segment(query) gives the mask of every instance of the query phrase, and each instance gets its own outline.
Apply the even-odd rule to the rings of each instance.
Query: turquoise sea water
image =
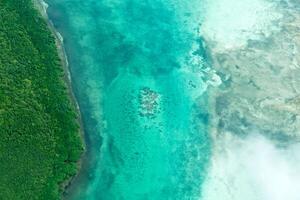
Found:
[[[187,2],[183,0],[153,0],[149,1],[131,0],[118,1],[112,0],[48,0],[48,13],[56,28],[63,36],[71,71],[73,87],[82,113],[87,145],[87,154],[83,161],[83,168],[79,176],[66,193],[66,199],[137,200],[171,200],[198,199],[201,195],[201,187],[209,161],[210,151],[210,139],[207,131],[208,115],[206,108],[206,95],[203,93],[205,86],[201,79],[201,70],[207,67],[208,57],[203,47],[203,42],[198,35],[198,27],[201,20],[201,9],[195,13],[194,2]],[[195,64],[190,64],[195,58],[204,60]]]
[[[49,17],[63,37],[72,76],[72,85],[82,113],[87,150],[80,173],[66,192],[65,198],[72,200],[284,200],[300,200],[300,109],[299,105],[300,89],[300,37],[299,33],[300,5],[298,0],[109,0],[47,0]]]

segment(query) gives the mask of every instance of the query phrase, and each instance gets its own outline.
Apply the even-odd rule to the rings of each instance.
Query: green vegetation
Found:
[[[77,162],[83,149],[81,143],[78,124],[76,120],[77,115],[67,93],[66,85],[63,80],[64,74],[57,51],[54,38],[48,29],[47,25],[34,8],[31,0],[0,0],[0,200],[26,200],[43,199],[48,200],[59,199],[61,195],[60,184],[75,174],[77,170]]]

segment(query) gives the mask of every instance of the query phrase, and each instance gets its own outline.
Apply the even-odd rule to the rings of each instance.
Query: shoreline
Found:
[[[81,140],[83,146],[83,150],[82,154],[80,158],[77,162],[77,171],[76,175],[73,176],[68,179],[67,179],[59,185],[59,187],[62,191],[61,196],[63,197],[64,194],[73,182],[74,180],[78,175],[80,171],[82,166],[82,162],[85,156],[86,152],[86,147],[85,138],[84,140],[85,135],[80,108],[80,107],[73,91],[71,75],[67,55],[64,46],[63,42],[63,38],[62,36],[55,28],[52,21],[49,18],[47,13],[47,9],[48,5],[45,1],[41,0],[32,0],[34,6],[44,19],[48,26],[52,34],[55,39],[56,46],[57,48],[57,52],[61,60],[61,67],[63,68],[64,74],[64,78],[63,78],[67,88],[67,95],[69,96],[70,100],[74,107],[77,115],[77,119],[76,120],[79,126],[79,132]]]

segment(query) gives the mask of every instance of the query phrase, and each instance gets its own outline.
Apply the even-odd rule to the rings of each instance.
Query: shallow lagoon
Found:
[[[204,82],[200,79],[202,67],[205,68],[205,60],[189,66],[192,59],[201,59],[205,54],[204,49],[199,49],[202,40],[197,34],[197,24],[192,24],[195,29],[188,26],[187,20],[195,17],[184,3],[180,6],[174,2],[150,1],[84,1],[58,1],[50,0],[48,12],[58,31],[64,36],[66,49],[69,59],[74,89],[79,102],[85,127],[88,152],[86,158],[89,162],[84,166],[80,175],[68,192],[71,199],[187,199],[200,196],[200,185],[203,180],[208,163],[210,151],[210,141],[207,129],[208,115],[206,110],[199,107],[201,103],[205,105],[206,97],[201,95],[205,87]]]
[[[90,0],[48,0],[49,5],[48,12],[58,31],[63,35],[65,47],[68,55],[74,90],[82,112],[87,144],[87,153],[83,160],[84,165],[79,175],[66,193],[66,199],[128,199],[132,200],[191,199],[217,200],[224,199],[279,200],[283,199],[298,200],[300,165],[298,135],[300,127],[298,101],[300,81],[298,77],[300,57],[298,53],[299,41],[298,26],[300,22],[299,5],[296,1],[234,0],[197,1],[169,0],[142,1],[132,0],[117,1],[113,0],[98,1]]]

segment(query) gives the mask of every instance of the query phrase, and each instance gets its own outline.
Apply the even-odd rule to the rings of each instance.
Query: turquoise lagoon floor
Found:
[[[298,52],[300,48],[299,24],[300,20],[300,3],[296,0],[124,0],[46,0],[49,5],[48,13],[58,31],[62,34],[70,66],[72,85],[82,112],[87,150],[80,173],[66,193],[64,198],[74,200],[234,200],[300,200],[300,178],[300,109],[299,105],[300,89],[300,57]]]
[[[158,0],[150,1],[128,0],[120,1],[108,0],[104,1],[86,0],[46,0],[49,5],[48,14],[58,31],[62,34],[70,66],[73,88],[80,107],[83,119],[87,149],[87,153],[83,160],[83,167],[79,175],[65,194],[66,199],[137,200],[169,200],[198,199],[201,195],[201,187],[209,161],[210,151],[210,139],[207,132],[208,114],[206,109],[207,99],[205,93],[205,85],[202,79],[202,72],[207,66],[209,59],[205,51],[203,42],[198,35],[198,27],[201,19],[193,7],[193,2],[171,0],[167,1]]]

